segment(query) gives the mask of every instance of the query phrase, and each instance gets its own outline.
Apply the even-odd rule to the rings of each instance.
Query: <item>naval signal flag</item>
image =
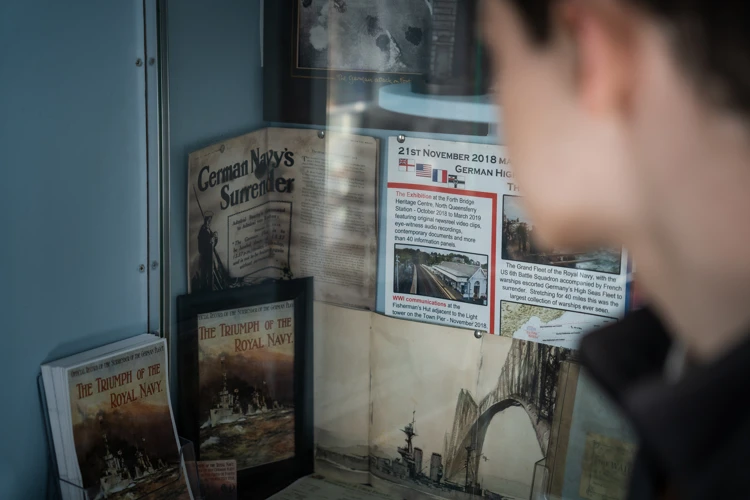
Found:
[[[408,172],[416,170],[415,169],[415,164],[413,163],[408,159],[404,158],[400,158],[399,161],[399,171],[404,171]]]
[[[464,189],[465,187],[465,176],[455,175],[449,175],[448,178],[448,183],[453,185],[454,188]]]

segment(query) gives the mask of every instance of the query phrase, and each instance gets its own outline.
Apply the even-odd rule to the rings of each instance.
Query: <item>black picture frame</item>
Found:
[[[198,315],[202,314],[287,301],[294,301],[294,418],[295,452],[294,457],[280,461],[238,471],[238,498],[265,498],[287,486],[299,478],[314,472],[313,384],[313,277],[290,280],[281,280],[254,286],[197,294],[184,295],[177,298],[177,384],[179,396],[177,418],[178,428],[181,434],[195,443],[196,460],[201,460],[200,451],[199,377],[198,370]]]
[[[264,4],[263,76],[266,93],[264,100],[264,119],[270,122],[309,125],[329,126],[336,109],[346,109],[352,123],[358,128],[481,136],[489,135],[489,124],[429,118],[398,113],[380,108],[377,103],[380,88],[391,83],[411,83],[413,79],[421,77],[421,73],[388,73],[352,70],[304,68],[299,63],[299,21],[301,0],[275,0]],[[422,2],[424,0],[403,0]]]

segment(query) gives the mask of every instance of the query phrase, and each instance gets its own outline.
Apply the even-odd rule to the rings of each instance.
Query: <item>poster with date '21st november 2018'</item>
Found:
[[[575,349],[582,334],[620,320],[625,313],[627,290],[627,257],[625,250],[604,248],[584,253],[564,248],[542,248],[536,243],[534,223],[524,214],[521,194],[514,181],[506,149],[500,146],[409,138],[402,143],[390,137],[388,159],[385,308],[390,316],[480,330],[500,335]]]

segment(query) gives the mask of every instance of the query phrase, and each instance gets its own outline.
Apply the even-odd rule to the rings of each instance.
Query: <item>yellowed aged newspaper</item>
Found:
[[[237,137],[194,152],[189,156],[187,249],[189,292],[224,289],[255,284],[271,279],[314,276],[317,300],[372,310],[375,305],[377,244],[377,186],[379,143],[376,138],[329,132],[322,134],[315,130],[267,128]]]

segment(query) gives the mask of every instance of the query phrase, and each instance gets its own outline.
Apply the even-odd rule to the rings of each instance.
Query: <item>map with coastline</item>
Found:
[[[616,322],[616,318],[611,318],[527,304],[505,301],[501,301],[500,326],[500,332],[502,336],[543,343],[562,347],[575,349],[582,335]]]

